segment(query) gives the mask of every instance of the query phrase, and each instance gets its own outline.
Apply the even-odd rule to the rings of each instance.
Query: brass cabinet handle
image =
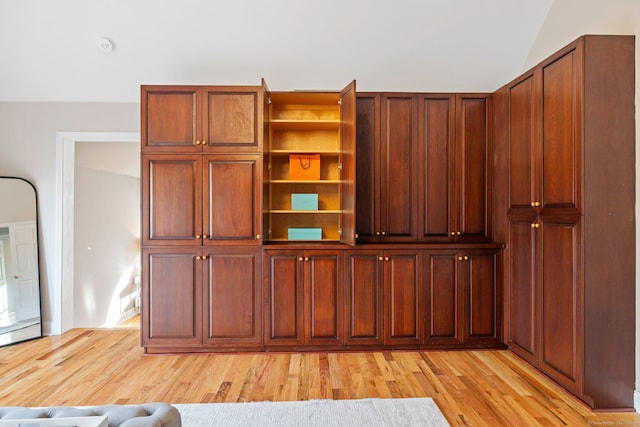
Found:
[[[197,239],[200,239],[202,236],[198,234],[194,237]]]
[[[465,261],[469,259],[470,258],[466,255],[463,257]]]
[[[461,230],[460,232],[459,230],[456,234],[459,236],[462,234]]]
[[[305,261],[309,261],[309,257],[305,257],[304,260]]]
[[[531,203],[531,206],[534,207],[539,207],[541,206],[541,202],[537,201],[535,201]]]
[[[256,240],[259,240],[260,238],[260,234],[257,234],[256,236]]]
[[[381,233],[378,231],[376,233],[377,236],[380,236]]]
[[[299,261],[303,261],[303,257],[299,257],[298,260]]]
[[[379,256],[379,261],[383,261],[383,257],[381,256]]]
[[[389,257],[387,255],[385,258],[385,261],[389,261]]]
[[[458,256],[458,260],[461,261],[465,260],[466,261],[470,258],[466,255],[464,256]]]
[[[203,239],[207,239],[209,236],[205,234],[203,235],[202,236]]]
[[[542,226],[538,223],[533,223],[532,222],[531,227],[537,229],[541,227]]]
[[[383,230],[381,233],[382,236],[385,236],[386,234],[385,230],[384,232]]]
[[[455,236],[455,232],[453,231],[451,231],[450,234],[451,236]]]

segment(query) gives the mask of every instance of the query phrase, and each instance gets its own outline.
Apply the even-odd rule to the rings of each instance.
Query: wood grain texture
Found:
[[[633,413],[594,413],[573,397],[506,350],[343,353],[278,353],[145,356],[139,345],[139,330],[135,327],[107,330],[75,329],[60,336],[48,337],[11,346],[0,348],[0,405],[48,406],[57,405],[135,404],[153,401],[188,403],[376,398],[432,397],[452,426],[543,426],[640,425],[640,415]]]

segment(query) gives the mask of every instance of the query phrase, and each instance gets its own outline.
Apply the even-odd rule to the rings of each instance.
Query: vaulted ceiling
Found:
[[[358,91],[493,91],[520,73],[554,0],[324,0],[320,1],[288,0],[1,0],[0,5],[0,101],[49,101],[138,102],[140,84],[258,84],[263,77],[271,90],[337,90],[355,78]],[[96,47],[96,39],[99,35],[113,41],[113,52],[104,54]]]

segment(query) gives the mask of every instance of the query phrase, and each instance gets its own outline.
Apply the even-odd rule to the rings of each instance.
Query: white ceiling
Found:
[[[290,0],[0,0],[0,101],[55,101],[138,102],[140,84],[258,84],[263,76],[271,90],[319,89],[336,91],[355,78],[358,91],[493,91],[522,72],[525,61],[554,0],[324,0],[318,1]],[[96,48],[97,36],[109,37],[114,43],[114,52],[105,55]]]

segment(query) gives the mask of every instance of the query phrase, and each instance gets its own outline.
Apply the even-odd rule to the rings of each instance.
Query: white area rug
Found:
[[[210,404],[173,404],[181,414],[183,427],[234,426],[300,426],[313,427],[356,426],[379,427],[420,426],[450,426],[433,400],[429,398],[405,398],[399,399],[320,400],[285,402],[216,403]]]

